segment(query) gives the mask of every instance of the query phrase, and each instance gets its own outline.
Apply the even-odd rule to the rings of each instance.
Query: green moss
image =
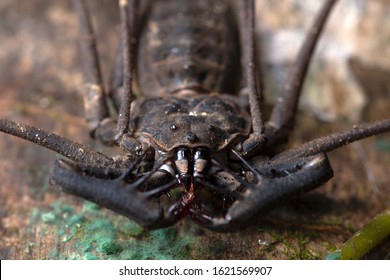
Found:
[[[312,260],[321,258],[315,251],[312,247],[312,240],[316,240],[318,238],[315,231],[307,231],[301,228],[293,229],[289,229],[288,231],[284,228],[266,227],[261,230],[267,233],[269,239],[273,241],[267,246],[263,246],[259,247],[259,253],[269,255],[274,251],[278,252],[282,252],[283,258],[290,259]],[[275,256],[277,258],[281,257]]]
[[[179,235],[176,228],[169,228],[152,231],[148,233],[143,237],[141,238],[142,242],[136,239],[121,253],[121,258],[126,259],[156,259],[160,260],[171,259],[190,259],[192,255],[190,255],[192,243],[195,242],[194,237],[190,234],[183,236]]]
[[[115,241],[111,242],[103,243],[101,247],[102,252],[107,255],[114,255],[118,254],[122,251],[122,247],[117,243]]]
[[[100,208],[99,207],[97,204],[91,202],[85,201],[83,205],[82,212],[87,213],[96,214],[96,211],[99,211]]]
[[[48,224],[53,224],[55,221],[57,217],[56,217],[55,213],[51,212],[46,212],[48,213],[43,213],[41,216],[41,218],[43,222],[43,223]]]
[[[186,231],[184,235],[179,234],[177,228],[170,228],[146,232],[136,224],[121,216],[117,215],[113,215],[110,211],[102,210],[94,204],[89,202],[85,202],[81,210],[76,209],[72,206],[60,202],[56,202],[51,207],[51,211],[41,212],[38,210],[33,212],[34,219],[42,224],[41,231],[48,231],[52,232],[59,237],[57,243],[67,243],[60,246],[53,244],[52,251],[44,258],[51,259],[82,259],[86,260],[101,259],[187,259],[191,258],[191,247],[195,238],[190,231]],[[65,246],[65,250],[58,252],[58,248]]]
[[[84,260],[98,260],[100,259],[96,256],[92,254],[87,252],[87,253],[84,254],[82,258]]]
[[[229,249],[226,242],[224,242],[221,240],[217,240],[212,244],[210,244],[209,248],[211,256],[216,259],[218,259]]]

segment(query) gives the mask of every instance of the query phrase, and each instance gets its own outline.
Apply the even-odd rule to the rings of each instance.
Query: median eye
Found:
[[[191,133],[188,133],[186,137],[187,141],[192,143],[196,142],[198,138],[196,134],[189,132]]]

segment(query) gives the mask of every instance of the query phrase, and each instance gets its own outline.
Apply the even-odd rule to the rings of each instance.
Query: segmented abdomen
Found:
[[[138,46],[138,58],[137,67],[138,79],[143,96],[153,96],[172,93],[187,89],[191,89],[201,93],[208,92],[233,93],[238,85],[240,64],[239,57],[239,43],[236,24],[232,11],[224,1],[191,0],[153,0],[143,19],[143,25]]]

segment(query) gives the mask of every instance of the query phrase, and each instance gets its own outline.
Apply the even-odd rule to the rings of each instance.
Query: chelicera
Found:
[[[86,87],[83,93],[85,112],[91,135],[105,145],[115,145],[123,149],[123,154],[111,158],[89,147],[45,131],[8,120],[0,120],[0,130],[50,149],[68,159],[56,161],[50,183],[65,192],[94,202],[129,218],[146,228],[151,229],[170,226],[187,216],[203,226],[216,231],[238,230],[256,215],[263,214],[280,203],[321,186],[334,175],[325,153],[357,140],[381,133],[390,131],[390,119],[360,125],[313,140],[296,148],[281,150],[293,127],[302,85],[313,50],[327,18],[336,0],[325,1],[305,40],[284,92],[280,94],[268,121],[264,121],[262,106],[263,98],[254,37],[254,0],[238,1],[149,1],[142,10],[137,0],[119,0],[121,23],[121,37],[111,89],[106,91],[103,85],[94,33],[84,0],[74,0],[73,3],[80,22],[82,51],[86,73]],[[114,105],[114,114],[109,109],[109,101]],[[135,98],[135,90],[140,91],[140,97]]]

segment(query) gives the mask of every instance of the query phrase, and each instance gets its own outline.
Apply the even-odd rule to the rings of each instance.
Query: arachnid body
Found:
[[[146,228],[169,227],[187,215],[203,226],[216,231],[237,230],[255,215],[264,213],[277,204],[318,187],[332,177],[332,171],[325,153],[353,141],[390,130],[390,120],[364,124],[311,141],[299,147],[278,153],[294,124],[297,104],[307,66],[321,30],[335,1],[326,1],[305,41],[285,92],[281,93],[269,119],[266,123],[262,111],[262,93],[254,37],[254,1],[238,1],[232,7],[225,1],[168,1],[152,1],[142,14],[136,1],[119,1],[121,14],[121,42],[111,91],[106,95],[102,82],[94,37],[87,10],[83,1],[74,1],[82,32],[82,46],[86,69],[85,112],[91,134],[104,144],[120,146],[125,154],[111,158],[83,145],[38,129],[6,120],[0,120],[0,131],[12,134],[53,150],[71,160],[56,161],[51,181],[53,185],[66,192],[95,202],[130,218]],[[119,118],[112,117],[108,108],[107,99],[113,102]],[[134,98],[133,87],[135,83],[140,92],[140,98]]]

